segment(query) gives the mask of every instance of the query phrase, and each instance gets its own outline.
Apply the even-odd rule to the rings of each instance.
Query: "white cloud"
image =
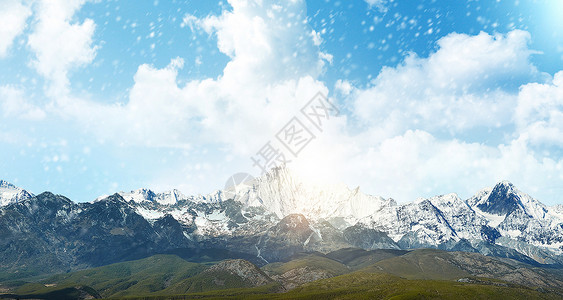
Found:
[[[440,193],[457,192],[463,197],[469,197],[479,188],[492,185],[501,180],[510,180],[522,189],[531,193],[538,197],[544,197],[548,199],[556,199],[558,191],[546,189],[557,185],[562,181],[561,172],[563,165],[563,160],[556,161],[536,158],[534,152],[527,148],[526,144],[516,140],[507,145],[489,146],[476,143],[467,143],[455,140],[438,140],[426,132],[418,131],[408,131],[403,135],[386,140],[364,157],[363,161],[368,161],[375,167],[371,173],[370,189],[376,190],[389,196],[397,197],[400,201],[412,200],[422,195],[427,196]]]
[[[46,115],[43,109],[30,103],[26,99],[23,91],[12,86],[0,86],[0,111],[4,119],[20,119],[32,121],[35,121],[44,119]]]
[[[438,41],[439,49],[427,58],[421,58],[412,53],[403,63],[395,68],[385,67],[368,89],[356,91],[352,96],[355,101],[354,112],[364,123],[381,128],[380,136],[387,137],[402,133],[408,129],[422,129],[430,132],[443,131],[454,133],[476,127],[497,127],[510,123],[515,105],[518,85],[538,79],[542,76],[529,61],[529,57],[533,52],[528,49],[529,33],[522,31],[513,31],[505,35],[492,36],[484,33],[474,36],[453,33]]]
[[[58,97],[68,92],[68,72],[74,68],[90,63],[95,57],[97,47],[93,45],[92,37],[95,29],[95,25],[92,19],[86,19],[81,23],[74,23],[72,19],[75,13],[87,0],[41,0],[37,5],[37,9],[35,13],[36,23],[28,39],[28,45],[35,55],[32,64],[40,75],[50,81],[49,94],[54,97]]]
[[[352,92],[353,88],[352,84],[348,81],[339,79],[335,84],[334,88],[335,92],[337,92],[343,95],[343,96],[347,96]]]
[[[541,83],[532,83],[522,86],[518,99],[518,103],[515,113],[515,121],[518,128],[518,132],[522,138],[527,140],[536,145],[552,146],[563,147],[563,71],[559,71],[554,77],[551,83],[539,84]]]
[[[0,58],[6,56],[15,38],[22,33],[26,26],[26,20],[31,14],[31,10],[29,6],[25,5],[19,0],[4,0],[0,2]]]
[[[387,0],[365,0],[366,3],[371,7],[376,8],[381,12],[387,12],[388,8],[387,7]]]
[[[188,148],[193,143],[226,145],[232,152],[245,155],[255,152],[269,139],[314,95],[320,91],[327,93],[328,89],[319,81],[315,79],[322,71],[327,56],[319,51],[309,26],[305,24],[305,1],[233,1],[228,2],[232,5],[232,10],[226,10],[220,15],[197,19],[192,16],[186,16],[185,23],[205,29],[208,33],[216,36],[218,48],[231,57],[221,76],[215,79],[195,80],[179,86],[176,75],[183,65],[181,60],[172,60],[170,65],[160,70],[149,65],[140,65],[134,78],[135,82],[130,91],[128,103],[122,105],[103,105],[69,96],[60,98],[59,104],[65,114],[78,120],[90,131],[94,132],[102,139],[110,139],[129,144]]]
[[[320,33],[321,32],[317,32],[314,30],[311,31],[311,36],[313,37],[313,41],[314,45],[319,46],[322,44],[323,40]]]
[[[528,32],[514,31],[508,34],[492,36],[482,33],[476,36],[452,34],[440,40],[438,50],[427,58],[420,58],[412,55],[396,68],[385,68],[367,89],[353,88],[349,82],[339,80],[335,85],[335,90],[345,97],[359,119],[359,125],[349,121],[327,130],[300,158],[299,167],[311,176],[344,178],[349,185],[361,185],[364,191],[394,198],[400,201],[409,201],[421,196],[429,196],[457,191],[463,197],[469,197],[479,188],[492,185],[499,180],[508,180],[542,200],[553,201],[561,192],[557,188],[563,179],[563,160],[546,157],[541,153],[536,152],[529,142],[539,139],[560,145],[562,133],[562,92],[563,72],[556,75],[551,83],[527,83],[536,80],[543,81],[546,75],[539,73],[529,61]],[[488,140],[488,134],[500,126],[508,127],[504,133],[484,144],[455,139],[476,128],[483,128],[484,133],[477,139]],[[538,130],[521,137],[513,129],[515,120],[522,133],[528,130]],[[443,131],[450,131],[455,136],[442,135]]]
[[[219,16],[210,16],[198,22],[203,29],[217,37],[219,50],[232,58],[224,70],[224,80],[236,80],[251,84],[268,84],[274,81],[297,79],[305,75],[315,77],[321,73],[324,63],[317,45],[318,40],[311,35],[311,29],[306,22],[306,1],[253,1],[231,0],[232,11],[225,11]]]
[[[538,196],[554,199],[556,191],[544,189],[546,185],[557,186],[561,181],[562,161],[543,158],[532,151],[525,139],[498,141],[495,146],[438,137],[443,130],[459,133],[478,127],[489,129],[513,124],[516,103],[521,102],[522,130],[538,118],[531,117],[527,105],[526,89],[543,87],[550,90],[560,87],[558,75],[552,84],[527,85],[518,97],[518,86],[544,78],[529,61],[528,33],[515,30],[509,34],[492,36],[484,33],[474,36],[452,34],[440,40],[438,50],[425,59],[412,55],[396,68],[385,68],[366,90],[354,88],[350,82],[338,81],[335,87],[353,109],[355,115],[335,118],[293,164],[305,174],[343,179],[350,185],[360,185],[368,192],[407,201],[419,196],[456,191],[468,197],[476,188],[493,184],[496,180],[509,179],[526,191],[539,190]],[[135,145],[189,149],[210,147],[219,153],[214,158],[228,155],[236,157],[234,164],[252,166],[248,156],[255,153],[268,140],[318,91],[330,92],[324,83],[318,80],[329,57],[319,50],[319,41],[304,21],[305,1],[232,1],[232,9],[203,19],[187,16],[185,25],[201,28],[217,38],[217,47],[231,58],[221,76],[178,84],[178,72],[183,66],[183,59],[173,59],[164,69],[144,64],[137,69],[127,103],[109,105],[65,95],[57,101],[65,117],[72,118],[101,140],[123,145]],[[84,57],[70,53],[65,67],[41,60],[39,46],[36,66],[44,64],[46,78],[66,84],[66,74],[72,66],[90,62],[95,54],[91,39],[93,27],[69,23],[70,17],[63,17],[62,32],[74,27],[83,38],[78,45],[91,53]],[[158,182],[173,186],[186,180],[181,174],[194,173],[189,185],[208,182],[225,171],[225,158],[206,162],[206,178],[198,178],[202,171],[181,166],[181,171],[160,172]],[[559,94],[554,92],[546,100],[552,107]],[[550,115],[551,128],[558,126],[558,115]],[[360,127],[351,120],[358,117]]]
[[[176,147],[183,148],[188,147],[188,141],[193,137],[190,133],[190,118],[193,114],[190,103],[183,95],[182,89],[177,86],[176,79],[178,71],[183,65],[183,60],[174,58],[168,66],[162,69],[156,69],[148,65],[141,65],[134,77],[135,83],[130,91],[129,102],[125,105],[116,104],[112,105],[103,104],[70,96],[66,96],[59,99],[57,109],[62,109],[62,113],[83,125],[86,131],[96,134],[100,140],[106,140],[119,144],[126,145],[130,144],[152,146]]]
[[[411,201],[419,197],[427,197],[454,192],[467,199],[481,188],[493,185],[500,180],[510,180],[522,190],[547,203],[560,199],[560,188],[563,177],[563,159],[551,159],[534,152],[525,141],[517,139],[505,144],[491,145],[438,138],[427,132],[420,130],[408,130],[402,134],[387,138],[378,143],[368,139],[363,135],[350,135],[339,121],[333,122],[313,143],[312,142],[291,166],[306,177],[334,183],[343,181],[351,187],[360,186],[361,190],[368,193],[393,198],[400,202]]]
[[[195,29],[198,25],[199,21],[199,19],[193,15],[189,14],[186,14],[184,17],[180,26],[183,27],[187,26],[192,30],[190,31],[195,31]]]
[[[233,86],[226,84],[221,80],[211,80],[191,81],[181,87],[177,84],[178,69],[182,67],[181,60],[175,59],[165,68],[157,69],[148,65],[140,65],[134,78],[135,82],[129,93],[129,102],[124,105],[108,105],[71,97],[62,98],[58,103],[67,117],[75,118],[86,130],[95,134],[102,140],[108,140],[126,145],[138,145],[160,147],[190,148],[193,142],[199,145],[227,145],[233,153],[248,155],[256,151],[269,139],[314,95],[319,91],[328,92],[324,85],[307,75],[297,80],[289,80],[266,86]]]

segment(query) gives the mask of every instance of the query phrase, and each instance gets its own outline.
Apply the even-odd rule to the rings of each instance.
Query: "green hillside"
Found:
[[[544,293],[519,286],[498,286],[491,284],[479,284],[461,283],[453,281],[419,280],[410,280],[387,274],[358,272],[317,281],[304,285],[284,294],[278,295],[273,298],[284,299],[396,299],[524,299],[561,299],[561,295],[553,293]]]
[[[369,273],[378,272],[389,273],[409,279],[424,279],[447,280],[459,279],[460,278],[470,276],[468,272],[462,269],[457,265],[451,263],[448,259],[449,253],[431,249],[423,249],[410,252],[404,255],[382,260],[377,262],[370,266],[361,270]]]
[[[169,287],[157,293],[166,295],[175,294],[192,293],[218,290],[238,288],[249,288],[266,285],[277,290],[278,285],[266,274],[250,262],[242,260],[225,260],[215,265],[196,275],[172,284]]]
[[[174,255],[157,255],[148,258],[134,261],[119,263],[101,267],[65,274],[56,275],[45,280],[40,283],[34,283],[23,285],[14,292],[18,294],[43,293],[48,289],[55,287],[64,287],[78,285],[83,285],[92,287],[104,297],[112,296],[139,295],[147,294],[162,290],[185,279],[193,276],[203,271],[206,267],[205,265],[188,262]],[[51,287],[44,287],[49,284]]]
[[[450,299],[454,300],[473,299],[523,299],[527,300],[540,299],[562,299],[563,295],[552,292],[536,290],[516,285],[509,285],[503,286],[496,282],[484,281],[478,284],[449,281],[425,280],[410,280],[387,274],[355,272],[348,274],[313,282],[285,293],[270,293],[266,287],[250,289],[235,289],[183,295],[134,297],[134,299],[161,300],[167,299],[171,300],[188,299],[391,299],[395,300],[406,299]],[[133,299],[131,298],[120,298],[121,299]]]
[[[301,268],[308,268],[314,270],[322,270],[326,271],[334,276],[341,275],[350,272],[350,268],[347,266],[339,262],[329,258],[315,254],[301,256],[288,262],[282,263],[281,262],[269,264],[261,268],[268,274],[271,275],[280,275],[289,271]]]
[[[0,298],[18,295],[22,298],[53,299],[77,299],[98,294],[106,298],[163,299],[213,298],[256,299],[268,298],[279,299],[355,299],[370,298],[393,299],[563,299],[562,270],[541,269],[513,261],[464,252],[448,252],[432,249],[422,249],[410,251],[381,250],[369,251],[350,248],[336,251],[326,255],[319,253],[299,254],[287,262],[269,264],[260,269],[248,261],[238,259],[222,261],[212,265],[189,262],[175,255],[158,255],[135,261],[119,263],[87,270],[53,276],[47,279],[25,284]]]
[[[85,299],[100,298],[101,296],[98,292],[90,287],[84,286],[72,286],[74,287],[59,288],[55,287],[45,288],[40,291],[35,292],[30,294],[0,294],[0,299],[34,299],[57,300],[68,300]]]
[[[370,266],[379,261],[403,255],[409,252],[405,250],[381,249],[371,250],[367,250],[356,248],[344,248],[327,254],[326,257],[337,261],[342,263],[346,265],[353,270],[358,270]]]

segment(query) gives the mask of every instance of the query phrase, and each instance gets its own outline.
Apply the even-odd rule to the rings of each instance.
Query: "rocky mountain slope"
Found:
[[[0,206],[4,206],[13,203],[17,202],[33,197],[33,194],[30,193],[3,180],[0,180]]]
[[[145,189],[98,198],[90,203],[75,203],[63,196],[46,193],[34,196],[8,183],[2,182],[5,197],[0,208],[0,271],[22,275],[40,272],[46,268],[52,271],[63,271],[91,267],[163,253],[187,253],[207,251],[227,251],[232,258],[245,258],[259,265],[285,260],[301,251],[317,251],[325,253],[348,247],[358,247],[366,249],[396,249],[435,248],[453,251],[477,252],[486,255],[509,258],[532,264],[563,265],[563,209],[559,206],[549,207],[520,191],[509,182],[501,182],[464,201],[455,194],[443,195],[398,205],[394,200],[363,194],[358,188],[350,189],[342,185],[317,186],[300,179],[285,168],[279,168],[236,189],[236,193],[221,191],[208,195],[186,196],[177,191],[158,193]]]

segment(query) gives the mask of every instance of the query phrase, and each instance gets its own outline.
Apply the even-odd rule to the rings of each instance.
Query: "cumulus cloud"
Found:
[[[4,0],[0,2],[0,58],[6,56],[10,47],[11,47],[15,38],[22,33],[26,26],[26,20],[31,14],[31,10],[28,5],[26,5],[19,0]]]
[[[387,0],[365,0],[366,3],[371,7],[376,8],[380,11],[383,12],[387,12]]]
[[[524,139],[535,145],[554,146],[563,147],[563,70],[556,74],[551,82],[543,84],[539,83],[532,83],[522,86],[521,91],[518,97],[518,103],[514,116],[519,135]]]
[[[128,103],[124,105],[120,104],[105,104],[69,95],[63,96],[57,100],[56,111],[81,124],[87,132],[95,134],[102,141],[107,141],[123,145],[131,144],[147,146],[180,147],[187,147],[191,137],[188,133],[190,116],[194,114],[190,110],[190,102],[184,98],[182,89],[176,84],[177,70],[183,66],[183,59],[173,59],[169,65],[161,69],[154,68],[149,65],[140,65],[134,77],[135,83],[130,91]]]
[[[400,66],[384,68],[369,88],[356,91],[353,96],[355,113],[362,121],[370,126],[380,126],[383,137],[401,133],[409,129],[420,129],[432,132],[445,130],[453,134],[474,127],[497,127],[505,125],[510,122],[517,99],[518,87],[522,84],[541,79],[543,75],[539,73],[529,59],[532,53],[527,46],[530,37],[527,32],[515,30],[505,35],[498,34],[493,36],[483,32],[475,36],[454,33],[438,40],[438,50],[425,58],[421,58],[414,54],[409,55]]]
[[[495,140],[491,145],[464,141],[455,137],[475,128],[493,129],[513,124],[516,104],[525,102],[527,90],[534,88],[558,89],[558,75],[551,84],[543,83],[545,77],[530,63],[529,34],[523,31],[514,31],[504,35],[481,33],[477,35],[451,34],[438,41],[438,50],[425,58],[412,54],[395,68],[384,68],[368,88],[360,90],[347,81],[338,81],[334,87],[353,109],[353,118],[342,116],[331,121],[319,136],[292,163],[292,167],[311,178],[343,180],[350,184],[362,186],[365,191],[407,201],[419,196],[456,191],[468,197],[478,187],[489,185],[500,179],[508,179],[531,191],[560,182],[562,161],[539,158],[524,139]],[[183,60],[174,58],[167,67],[160,69],[143,64],[138,68],[127,104],[111,106],[90,101],[68,98],[63,106],[68,115],[77,116],[84,126],[102,138],[140,145],[191,148],[194,144],[214,146],[241,158],[253,154],[298,111],[307,100],[319,90],[328,94],[329,90],[318,78],[327,62],[319,48],[320,39],[304,22],[304,2],[240,1],[229,1],[233,8],[218,15],[199,19],[190,15],[185,18],[185,24],[195,30],[202,29],[217,38],[217,48],[231,58],[220,77],[177,83],[178,72],[183,66]],[[518,108],[522,119],[530,120],[525,108]],[[444,131],[450,132],[451,136],[440,135]],[[541,83],[525,85],[536,80]],[[557,121],[557,115],[548,120]]]
[[[231,58],[220,77],[192,81],[180,85],[177,81],[178,70],[183,67],[183,59],[173,59],[168,67],[160,69],[144,64],[139,67],[134,77],[135,82],[130,91],[128,102],[123,105],[105,105],[68,96],[59,99],[60,108],[66,116],[75,117],[87,128],[104,139],[116,139],[120,142],[152,146],[189,147],[192,142],[227,145],[235,153],[248,154],[256,150],[270,138],[317,92],[329,92],[325,85],[316,79],[322,72],[328,56],[319,50],[319,42],[311,33],[311,28],[306,24],[305,1],[234,1],[229,1],[233,9],[223,11],[219,16],[210,16],[200,19],[189,15],[184,18],[184,26],[191,26],[192,30],[201,29],[216,37],[218,49]],[[112,128],[119,128],[121,133],[117,134]]]
[[[305,75],[316,77],[321,73],[325,62],[323,53],[319,51],[318,47],[320,43],[319,37],[311,34],[311,29],[306,21],[306,1],[253,1],[231,0],[232,10],[226,10],[219,16],[210,16],[197,22],[203,29],[217,37],[219,50],[233,59],[225,67],[224,74],[225,80],[234,80],[256,84],[267,84],[273,81],[288,80],[299,78]]]
[[[550,188],[558,185],[562,179],[563,160],[544,159],[536,155],[525,142],[514,140],[509,143],[492,146],[455,140],[441,140],[426,132],[418,130],[414,131],[409,130],[404,134],[387,139],[357,157],[357,161],[369,162],[367,166],[357,163],[347,171],[351,173],[362,170],[362,176],[355,177],[368,191],[395,198],[402,202],[413,200],[419,197],[454,192],[458,193],[463,197],[468,197],[476,192],[478,188],[489,186],[501,180],[508,180],[537,197],[548,199],[556,199],[559,191]]]
[[[530,63],[529,34],[523,31],[513,31],[506,34],[491,35],[483,33],[474,36],[453,33],[441,39],[435,52],[424,58],[411,53],[399,66],[385,68],[367,88],[358,88],[343,80],[336,81],[334,101],[351,108],[352,113],[334,118],[292,164],[309,177],[330,177],[354,185],[361,185],[364,191],[408,202],[418,196],[457,191],[468,197],[477,188],[508,178],[529,192],[542,191],[544,197],[553,197],[557,191],[545,190],[546,185],[557,186],[561,181],[563,161],[543,157],[534,151],[529,143],[548,143],[561,145],[561,90],[563,74],[549,80]],[[215,149],[219,154],[244,159],[251,168],[248,156],[253,154],[281,128],[317,92],[330,93],[329,89],[319,79],[332,56],[321,51],[322,37],[307,25],[305,1],[229,1],[231,7],[220,14],[201,18],[186,14],[183,24],[193,30],[202,30],[216,38],[218,49],[230,58],[221,76],[179,83],[178,74],[185,64],[182,58],[172,58],[168,66],[160,68],[147,64],[139,65],[125,104],[108,104],[73,96],[68,89],[68,72],[74,68],[92,62],[97,51],[91,36],[96,26],[89,20],[73,24],[73,15],[85,1],[70,1],[43,1],[38,7],[38,20],[27,43],[36,56],[33,65],[51,84],[56,103],[52,110],[77,123],[100,140],[116,144],[191,149],[197,145]],[[501,127],[510,128],[488,145],[463,140],[465,132],[481,127],[486,133]],[[223,161],[204,163],[207,176],[217,176]],[[181,173],[201,172],[201,168],[181,166],[182,171],[168,172],[179,178]],[[10,98],[24,103],[18,89],[6,88]],[[4,101],[2,112],[15,110],[15,100]],[[176,184],[171,177],[163,179],[170,186]],[[368,1],[377,6],[383,1]]]
[[[74,68],[90,63],[95,57],[97,48],[93,43],[92,37],[95,29],[95,23],[90,19],[86,19],[81,23],[77,23],[72,20],[75,13],[87,0],[42,0],[37,3],[37,10],[35,14],[36,23],[28,39],[28,46],[35,55],[32,64],[39,74],[50,82],[49,92],[51,96],[56,97],[68,92],[68,72]]]
[[[12,86],[0,86],[0,111],[2,114],[4,119],[20,119],[32,121],[36,121],[44,119],[46,115],[43,109],[37,106],[32,104],[28,101],[26,99],[23,91]]]
[[[357,124],[351,119],[341,126],[327,131],[306,155],[305,169],[319,170],[314,176],[327,176],[329,172],[338,173],[350,184],[360,184],[365,191],[405,201],[420,197],[455,191],[468,198],[477,188],[490,185],[497,181],[507,179],[540,198],[555,199],[561,191],[554,189],[562,180],[563,159],[549,158],[535,151],[529,141],[561,143],[561,82],[562,74],[558,73],[550,83],[545,83],[547,75],[540,73],[530,61],[530,55],[535,53],[528,48],[529,33],[521,31],[514,31],[504,35],[489,35],[483,32],[475,36],[451,34],[438,41],[438,50],[424,59],[413,54],[397,67],[385,67],[370,86],[364,89],[355,88],[347,81],[337,81],[334,88],[353,108]],[[484,129],[478,139],[486,142],[464,141],[466,134],[477,128]],[[489,137],[498,127],[504,127],[502,134]],[[514,132],[515,121],[519,131]]]

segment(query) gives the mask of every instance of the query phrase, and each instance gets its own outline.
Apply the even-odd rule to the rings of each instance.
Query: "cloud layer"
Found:
[[[50,96],[57,97],[66,92],[69,84],[68,79],[68,73],[71,69],[90,64],[96,55],[96,48],[93,44],[92,37],[96,27],[92,19],[87,19],[81,23],[71,22],[74,15],[87,0],[40,0],[37,4],[35,15],[35,25],[32,32],[28,38],[28,46],[35,55],[35,59],[31,63],[38,73],[49,81]]]
[[[518,98],[518,102],[514,116],[515,121],[519,135],[534,145],[542,146],[553,146],[559,148],[563,147],[563,71],[557,73],[549,83],[542,84],[538,83],[531,83],[522,86]]]
[[[9,48],[11,47],[15,38],[22,33],[26,26],[26,20],[31,14],[31,8],[18,0],[5,0],[0,3],[0,58],[5,57],[8,53]]]
[[[421,129],[433,132],[444,131],[454,133],[477,127],[492,128],[503,126],[510,122],[516,105],[518,89],[520,85],[539,79],[541,75],[528,60],[532,53],[526,45],[530,37],[527,32],[515,30],[505,35],[492,36],[483,32],[475,36],[454,33],[446,36],[438,41],[438,50],[425,58],[421,58],[414,54],[409,55],[400,66],[384,68],[369,88],[358,90],[352,96],[354,111],[361,121],[370,126],[380,127],[382,136],[391,136],[401,133],[409,129]]]
[[[73,127],[77,126],[88,139],[125,148],[145,147],[183,150],[190,157],[185,164],[204,165],[207,173],[192,186],[212,182],[218,188],[232,170],[223,166],[226,162],[242,168],[252,169],[249,157],[274,136],[290,118],[299,114],[299,109],[318,91],[329,94],[344,114],[330,121],[311,145],[293,161],[292,166],[311,178],[344,181],[371,193],[408,202],[416,197],[456,191],[466,196],[498,180],[507,179],[533,194],[552,200],[561,192],[554,188],[563,182],[562,156],[542,151],[543,145],[560,148],[563,144],[563,72],[558,73],[553,77],[538,70],[529,60],[536,53],[529,48],[530,33],[518,30],[492,35],[482,32],[476,35],[451,33],[438,40],[435,51],[424,58],[412,53],[396,66],[383,68],[367,87],[359,87],[344,78],[332,89],[322,80],[324,71],[331,67],[332,56],[322,50],[322,36],[308,25],[305,1],[228,1],[231,7],[218,14],[200,18],[187,14],[184,18],[185,31],[202,31],[216,42],[217,49],[230,59],[218,77],[184,81],[178,78],[186,64],[182,58],[170,56],[170,63],[161,69],[147,63],[139,65],[125,102],[108,102],[74,93],[69,78],[70,73],[95,61],[99,43],[93,38],[98,26],[90,18],[78,23],[74,17],[86,1],[45,1],[35,3],[27,46],[33,55],[29,65],[45,80],[45,106],[35,106],[25,99],[26,92],[15,86],[0,86],[0,113],[5,116],[19,115],[22,119],[41,122],[48,114]],[[3,3],[14,15],[13,26],[0,32],[0,58],[8,53],[14,38],[22,33],[31,14],[30,8],[17,1]],[[166,181],[170,186],[186,184],[178,173],[201,170],[183,165],[176,170],[158,170],[157,186]],[[193,154],[196,148],[205,148],[214,153],[203,163]],[[382,7],[383,1],[367,1],[372,5]]]

